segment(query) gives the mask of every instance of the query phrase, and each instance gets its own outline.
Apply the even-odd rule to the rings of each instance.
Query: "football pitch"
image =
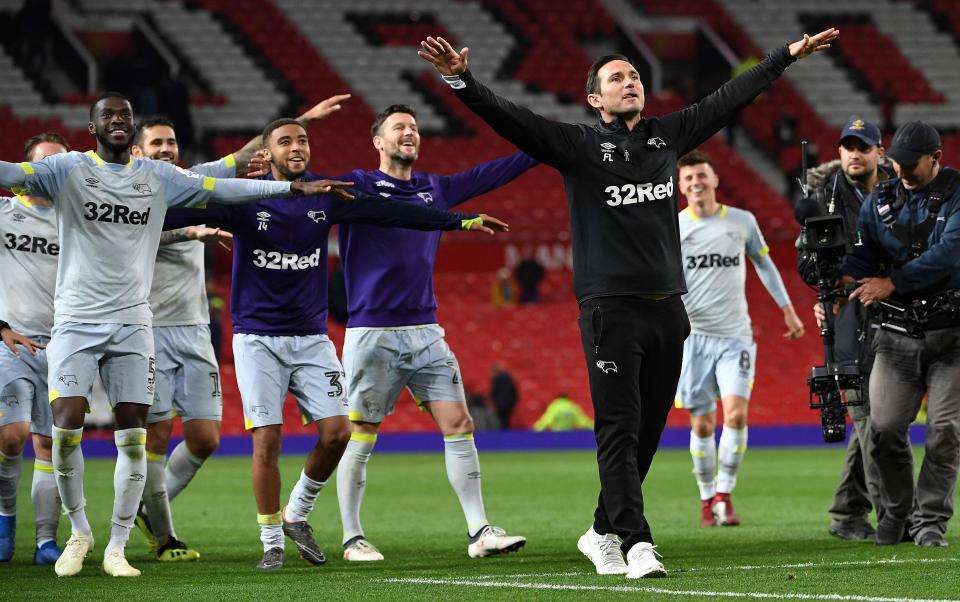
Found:
[[[298,559],[294,545],[288,541],[286,567],[266,574],[253,569],[261,554],[247,457],[213,458],[173,505],[179,538],[202,553],[199,563],[161,564],[152,560],[141,533],[133,531],[126,556],[144,575],[137,579],[108,578],[99,572],[112,507],[112,461],[86,461],[88,512],[98,543],[78,578],[57,579],[51,567],[32,567],[33,520],[29,494],[30,470],[26,461],[19,502],[17,552],[12,563],[0,566],[0,600],[304,600],[603,599],[637,597],[660,600],[812,600],[899,601],[960,599],[960,539],[955,519],[947,535],[951,548],[922,549],[910,544],[887,547],[838,540],[827,535],[827,509],[840,472],[841,447],[799,449],[752,449],[745,460],[733,500],[744,524],[739,527],[700,528],[697,492],[686,451],[672,450],[659,453],[645,487],[647,510],[669,578],[629,581],[617,576],[598,576],[576,547],[577,539],[590,524],[598,486],[594,456],[588,452],[481,453],[486,509],[492,523],[528,537],[528,545],[516,555],[483,559],[468,559],[464,519],[446,478],[442,454],[375,454],[371,460],[362,516],[367,537],[387,556],[379,563],[343,562],[334,482],[322,492],[311,518],[319,544],[327,551],[328,564],[315,568]],[[290,455],[281,458],[285,497],[300,471],[302,457]],[[66,518],[61,521],[60,544],[68,537]]]

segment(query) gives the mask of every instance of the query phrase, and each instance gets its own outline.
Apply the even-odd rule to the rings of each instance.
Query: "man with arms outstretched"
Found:
[[[349,317],[343,351],[350,419],[354,430],[338,470],[337,491],[343,528],[344,559],[354,561],[380,561],[384,557],[365,537],[358,516],[367,481],[366,467],[383,420],[393,411],[397,396],[406,386],[420,405],[430,413],[443,434],[447,474],[467,520],[468,553],[472,558],[515,551],[525,544],[526,538],[508,535],[487,521],[481,492],[479,460],[457,360],[444,339],[444,331],[437,323],[432,274],[440,239],[440,232],[416,232],[359,224],[341,225],[339,236],[347,289]],[[412,171],[420,152],[420,138],[414,107],[394,104],[377,115],[370,131],[380,159],[379,170],[355,170],[347,176],[359,190],[382,196],[395,203],[431,206],[445,210],[506,184],[537,164],[523,152],[481,164],[458,174],[443,176]]]
[[[535,159],[558,169],[564,178],[571,218],[575,292],[580,306],[580,326],[594,409],[601,489],[593,523],[577,544],[602,574],[626,574],[627,578],[666,576],[666,570],[656,557],[641,491],[674,398],[689,323],[679,296],[685,292],[677,223],[676,160],[715,133],[738,111],[772,83],[792,61],[826,48],[839,33],[832,29],[775,50],[765,59],[695,105],[660,118],[641,118],[644,100],[640,75],[623,55],[607,55],[594,62],[587,75],[587,102],[598,112],[601,121],[593,127],[552,122],[493,93],[467,70],[467,48],[457,52],[443,38],[423,41],[420,56],[434,65],[463,102],[503,136]]]

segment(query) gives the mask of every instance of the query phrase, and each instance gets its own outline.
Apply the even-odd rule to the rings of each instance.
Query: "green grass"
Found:
[[[446,480],[442,454],[374,455],[362,517],[368,538],[386,554],[385,562],[350,564],[341,560],[339,518],[333,484],[322,493],[310,521],[330,558],[324,567],[310,567],[298,559],[292,543],[287,545],[287,568],[267,574],[253,570],[261,553],[247,458],[215,458],[206,465],[192,484],[173,505],[179,536],[204,555],[198,563],[172,565],[152,562],[141,534],[133,532],[127,554],[133,565],[144,571],[140,579],[111,579],[101,575],[99,565],[107,538],[112,498],[112,462],[88,460],[86,477],[89,514],[98,544],[79,577],[57,580],[51,567],[30,566],[33,532],[28,469],[21,484],[18,550],[13,562],[0,568],[1,600],[141,600],[332,599],[336,600],[485,599],[593,599],[642,595],[649,599],[680,600],[717,599],[708,593],[680,595],[653,592],[525,588],[523,584],[642,588],[692,592],[739,592],[784,595],[858,596],[903,599],[960,598],[960,542],[954,522],[947,536],[953,547],[923,550],[912,545],[889,547],[839,541],[827,535],[827,508],[839,474],[842,451],[838,447],[800,450],[750,450],[734,497],[744,525],[736,528],[699,529],[698,499],[687,452],[669,451],[659,454],[645,488],[648,517],[671,577],[653,581],[627,581],[620,577],[600,577],[576,549],[576,540],[590,523],[597,492],[596,463],[591,453],[483,453],[485,506],[492,522],[529,537],[527,548],[512,556],[472,560],[467,557],[464,519]],[[281,462],[286,493],[301,469],[302,457],[288,456]],[[506,585],[398,583],[387,580],[418,578],[495,583]],[[61,544],[68,534],[66,520],[61,521]]]

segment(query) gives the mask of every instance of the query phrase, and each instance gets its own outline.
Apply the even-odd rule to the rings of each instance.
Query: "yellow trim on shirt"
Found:
[[[684,210],[692,220],[697,221],[700,219],[695,213],[689,205],[688,206],[685,210]]]
[[[727,213],[728,207],[722,204],[721,203],[721,208],[719,211],[719,217],[723,218],[724,217],[725,217]]]
[[[764,246],[758,253],[758,257],[764,257],[768,255],[769,253],[769,248],[768,246]]]
[[[90,150],[85,153],[92,158],[97,165],[104,165],[104,161],[94,150]]]
[[[227,167],[232,168],[236,168],[236,160],[235,155],[231,153],[223,158],[224,163]]]
[[[216,183],[216,179],[212,177],[204,176],[202,182],[202,187],[204,190],[213,191],[215,187]]]
[[[26,175],[31,175],[35,174],[35,171],[31,164],[27,162],[22,162],[18,164]]]

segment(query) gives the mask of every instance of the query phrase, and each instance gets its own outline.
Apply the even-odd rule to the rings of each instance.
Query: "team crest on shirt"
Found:
[[[256,214],[258,225],[257,229],[260,231],[265,231],[268,229],[269,221],[271,217],[271,214],[265,211],[261,211]]]
[[[429,205],[434,202],[431,192],[418,192],[417,195],[423,200],[425,204]]]
[[[145,195],[149,195],[153,194],[151,187],[145,183],[139,183],[132,186],[134,190],[141,194]]]
[[[614,361],[607,361],[599,360],[595,363],[597,367],[606,374],[611,372],[618,373],[618,367]]]
[[[666,147],[666,142],[659,137],[653,137],[648,139],[646,143],[647,146],[653,148],[658,149]]]
[[[61,383],[66,386],[74,385],[78,385],[78,381],[76,376],[72,374],[61,374],[57,380]]]
[[[325,211],[307,211],[307,216],[316,223],[318,223],[321,221],[326,221]]]

